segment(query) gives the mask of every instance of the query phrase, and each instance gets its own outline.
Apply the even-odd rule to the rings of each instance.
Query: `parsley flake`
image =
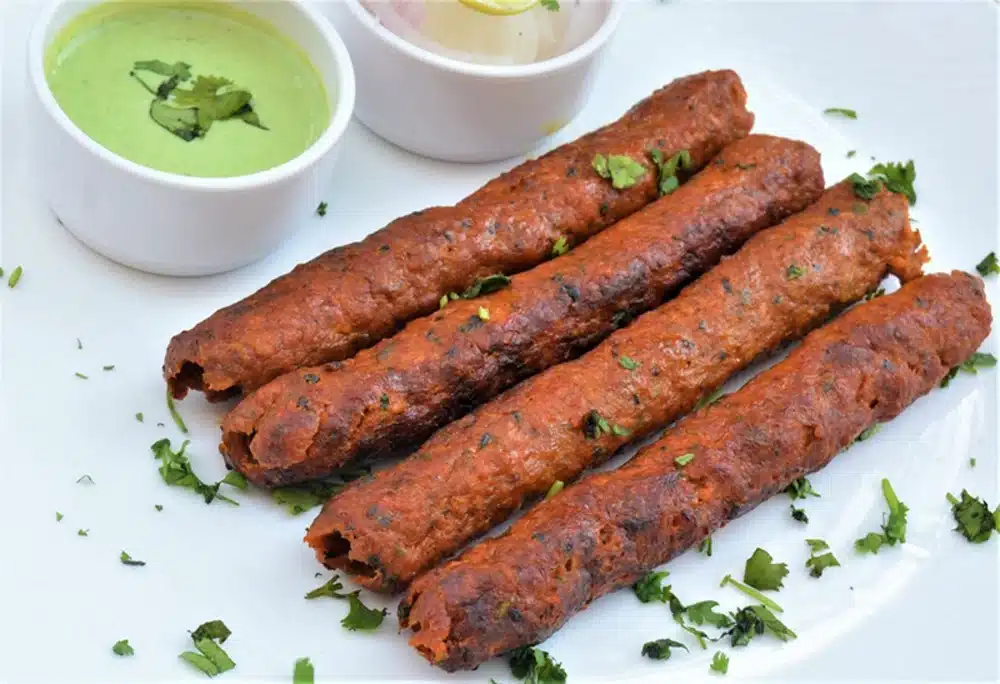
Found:
[[[552,658],[550,654],[543,650],[537,648],[524,646],[513,650],[509,655],[508,663],[514,677],[520,679],[527,684],[564,684],[567,680],[567,674],[561,663]]]
[[[126,551],[122,551],[120,555],[120,562],[125,565],[130,566],[134,566],[141,567],[147,565],[144,561],[133,559]]]
[[[685,466],[691,462],[696,456],[692,453],[686,453],[682,455],[675,458],[674,461],[676,465],[681,467]]]
[[[987,541],[997,527],[997,517],[1000,517],[1000,505],[995,513],[991,513],[987,503],[983,500],[971,496],[967,491],[962,489],[960,501],[949,494],[948,498],[952,506],[952,514],[958,525],[954,530],[960,533],[969,541],[973,543],[983,543]]]
[[[295,663],[293,673],[293,684],[314,684],[315,680],[314,666],[310,662],[309,658],[299,658]]]
[[[641,163],[626,155],[609,155],[597,154],[592,161],[592,166],[600,177],[612,180],[612,186],[616,189],[625,189],[633,186],[646,175],[647,169]]]
[[[823,113],[827,115],[838,116],[854,120],[858,118],[855,110],[846,108],[837,107],[825,108]]]
[[[804,499],[808,496],[819,497],[820,495],[813,489],[809,480],[805,477],[800,477],[791,483],[784,491],[794,500]]]
[[[89,536],[89,529],[78,529],[77,534],[78,536],[85,537]]]
[[[804,509],[798,508],[793,505],[790,505],[790,511],[791,517],[795,520],[804,524],[806,524],[809,522],[808,517]]]
[[[786,563],[773,563],[771,555],[765,550],[758,547],[746,562],[743,581],[753,588],[761,590],[779,590],[783,585],[783,579],[789,572]]]
[[[977,272],[983,277],[993,274],[1000,274],[1000,263],[998,260],[995,252],[991,251],[976,267]]]
[[[55,517],[56,515],[56,520],[57,522],[61,522],[63,520],[64,516],[61,512],[56,512]]]
[[[128,639],[124,639],[116,642],[112,648],[112,652],[117,655],[123,657],[133,656],[135,652],[129,643]]]
[[[721,651],[717,651],[713,657],[710,666],[710,670],[724,675],[728,672],[729,658],[726,654]]]
[[[671,648],[682,648],[688,652],[687,646],[679,642],[666,638],[648,642],[642,646],[641,655],[657,660],[668,660],[671,656]]]
[[[906,541],[906,531],[908,507],[900,501],[891,486],[888,479],[883,479],[881,483],[883,494],[889,509],[889,513],[882,525],[882,533],[871,533],[855,541],[855,548],[860,553],[872,553],[877,554],[880,548],[885,545],[891,546]]]
[[[321,217],[325,217],[327,213],[328,207],[328,203],[322,200],[318,205],[316,210],[316,214]]]

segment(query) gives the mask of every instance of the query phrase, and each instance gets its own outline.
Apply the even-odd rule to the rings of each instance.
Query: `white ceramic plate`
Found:
[[[24,277],[15,291],[2,286],[2,393],[0,397],[0,683],[200,682],[176,656],[191,645],[186,632],[207,619],[223,618],[235,633],[225,646],[239,666],[221,682],[290,682],[294,659],[308,655],[325,682],[513,681],[501,661],[453,677],[428,667],[395,631],[392,617],[376,635],[348,633],[338,623],[346,609],[340,602],[301,600],[320,569],[300,539],[311,515],[292,518],[261,495],[239,495],[242,506],[205,505],[191,493],[163,485],[148,446],[162,435],[180,439],[166,412],[160,366],[169,336],[332,245],[356,240],[395,216],[434,203],[454,202],[505,167],[438,164],[407,155],[352,124],[329,193],[330,213],[309,222],[280,252],[262,263],[225,276],[185,280],[146,276],[115,265],[89,252],[57,225],[40,201],[25,140],[23,42],[35,6],[19,1],[3,3],[2,267],[24,264]],[[824,497],[806,502],[811,523],[805,528],[788,518],[788,500],[781,496],[716,534],[713,558],[689,553],[669,565],[673,587],[684,602],[715,598],[731,609],[743,604],[742,595],[717,584],[760,545],[793,570],[778,597],[799,639],[784,646],[764,637],[732,653],[729,680],[998,680],[998,540],[974,547],[954,532],[944,492],[966,488],[997,503],[997,375],[989,372],[931,393],[871,440],[851,449],[811,480]],[[971,268],[997,244],[996,8],[989,4],[649,4],[629,6],[590,105],[554,142],[566,141],[613,117],[653,88],[679,75],[714,67],[735,67],[744,77],[759,131],[804,138],[822,151],[828,180],[868,167],[870,157],[917,160],[919,201],[915,213],[933,256],[932,269]],[[679,652],[666,664],[639,657],[643,641],[679,634],[665,608],[640,605],[629,592],[618,592],[576,617],[543,646],[565,665],[572,682],[707,680],[710,651]],[[887,475],[910,508],[909,544],[861,559],[851,549],[852,540],[878,526],[884,508],[877,481]],[[225,472],[215,448],[222,410],[195,397],[180,404],[191,428],[194,468],[208,481]],[[843,565],[814,581],[803,568],[806,536],[828,539]],[[834,120],[819,113],[827,106],[855,107],[859,121]],[[120,638],[129,638],[137,656],[120,660],[109,649]],[[149,565],[127,568],[117,558],[123,549]],[[96,484],[75,483],[86,472]]]

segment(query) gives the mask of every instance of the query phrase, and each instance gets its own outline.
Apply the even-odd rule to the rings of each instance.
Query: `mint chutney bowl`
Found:
[[[342,41],[330,24],[305,0],[57,0],[42,10],[29,37],[28,68],[35,116],[31,117],[44,198],[62,224],[84,244],[116,262],[152,273],[180,276],[208,275],[234,269],[265,257],[300,227],[316,209],[330,181],[339,143],[353,112],[356,84],[351,60]]]

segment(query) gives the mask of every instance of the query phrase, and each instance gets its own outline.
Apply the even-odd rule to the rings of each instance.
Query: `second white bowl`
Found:
[[[601,52],[618,25],[622,7],[620,0],[586,0],[599,4],[604,15],[596,31],[577,47],[553,59],[526,65],[502,66],[476,64],[443,57],[409,43],[387,29],[356,0],[339,0],[321,4],[349,47],[358,76],[356,114],[359,120],[381,137],[414,153],[447,161],[480,162],[500,160],[527,153],[543,139],[574,119],[589,95]]]

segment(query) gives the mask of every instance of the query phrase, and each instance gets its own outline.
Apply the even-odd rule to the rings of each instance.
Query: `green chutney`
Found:
[[[321,78],[303,50],[266,21],[246,11],[215,0],[114,0],[93,6],[75,17],[60,31],[46,52],[46,75],[51,92],[68,117],[89,137],[121,157],[157,170],[198,177],[234,177],[270,169],[296,157],[316,141],[329,124],[331,114],[328,97]],[[221,76],[252,95],[251,107],[266,131],[236,118],[214,121],[204,135],[187,141],[157,124],[150,116],[153,94],[131,74],[134,63],[146,60],[190,64],[190,78],[178,86],[191,89],[197,76]],[[137,72],[154,90],[165,78],[154,73]]]

